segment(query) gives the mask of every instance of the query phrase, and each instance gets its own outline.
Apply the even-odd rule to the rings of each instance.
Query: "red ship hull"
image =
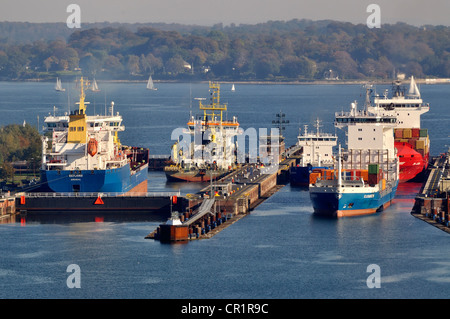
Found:
[[[409,181],[415,178],[419,174],[423,171],[427,169],[428,165],[429,154],[428,153],[423,156],[418,152],[412,148],[412,147],[409,143],[401,142],[395,142],[395,146],[397,149],[400,163],[399,176],[399,182],[402,183]]]

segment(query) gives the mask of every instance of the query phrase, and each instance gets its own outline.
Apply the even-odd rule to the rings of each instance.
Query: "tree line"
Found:
[[[21,125],[11,124],[1,127],[0,128],[0,179],[5,179],[12,178],[14,174],[13,162],[22,161],[26,161],[28,166],[35,168],[39,167],[42,155],[42,142],[39,133],[36,128],[28,124]]]
[[[419,77],[450,77],[450,28],[443,26],[427,26],[417,27],[402,23],[382,25],[379,29],[370,29],[366,25],[332,21],[291,20],[287,21],[274,21],[253,25],[233,25],[225,26],[218,24],[210,27],[153,25],[104,25],[80,29],[52,39],[42,39],[20,43],[6,38],[0,39],[0,80],[49,79],[57,76],[73,76],[81,74],[99,79],[131,79],[142,80],[152,75],[154,79],[169,80],[191,79],[208,80],[251,80],[294,81],[329,79],[392,79],[396,72]]]

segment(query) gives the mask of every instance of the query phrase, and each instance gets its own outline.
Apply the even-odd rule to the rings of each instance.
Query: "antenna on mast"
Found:
[[[189,116],[191,119],[192,115],[192,83],[190,83],[190,111]]]
[[[278,125],[279,130],[279,134],[282,135],[282,133],[285,129],[285,126],[283,125],[289,124],[289,120],[285,120],[285,113],[282,113],[280,109],[280,113],[276,114],[277,119],[272,121],[272,124]]]
[[[318,137],[320,134],[320,127],[323,125],[320,125],[321,120],[320,122],[319,118],[317,118],[316,121],[316,127],[317,133],[316,133]]]

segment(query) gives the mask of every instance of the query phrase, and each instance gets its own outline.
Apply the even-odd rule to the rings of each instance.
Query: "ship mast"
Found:
[[[79,102],[75,103],[79,105],[79,114],[85,114],[86,108],[86,104],[89,104],[89,102],[85,102],[85,97],[84,86],[88,87],[89,84],[87,80],[85,82],[83,77],[81,77],[80,80],[80,93]]]
[[[216,115],[220,115],[220,123],[222,123],[223,117],[223,111],[227,111],[227,104],[220,104],[220,84],[218,83],[213,82],[209,82],[210,93],[211,97],[210,100],[210,104],[206,105],[204,105],[200,100],[199,103],[199,108],[204,111],[204,119],[205,123],[208,119],[208,116],[210,116],[212,121],[214,121]],[[212,111],[209,114],[208,111]],[[220,111],[217,114],[216,111]]]
[[[319,136],[320,134],[320,127],[321,127],[319,118],[317,118],[316,121],[316,128],[317,132],[316,135]]]
[[[86,143],[87,135],[87,129],[86,120],[87,122],[86,113],[86,105],[90,103],[85,101],[84,85],[88,86],[88,82],[85,83],[82,76],[80,79],[80,91],[79,102],[76,102],[79,106],[78,110],[73,113],[69,115],[69,127],[67,141],[69,143]]]

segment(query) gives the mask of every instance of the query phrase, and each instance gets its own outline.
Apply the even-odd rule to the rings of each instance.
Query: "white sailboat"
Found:
[[[56,91],[64,92],[66,90],[63,88],[62,87],[61,81],[58,77],[56,83],[55,88]]]
[[[96,81],[95,78],[94,79],[91,86],[90,90],[94,92],[98,92],[100,91],[99,89]]]
[[[409,91],[409,96],[413,97],[420,98],[420,92],[416,83],[413,76],[411,76],[411,79]]]
[[[235,86],[233,83],[232,86],[231,91],[234,92],[235,92]]]
[[[152,90],[156,90],[158,89],[154,86],[153,81],[151,76],[150,75],[147,83],[147,89]]]

